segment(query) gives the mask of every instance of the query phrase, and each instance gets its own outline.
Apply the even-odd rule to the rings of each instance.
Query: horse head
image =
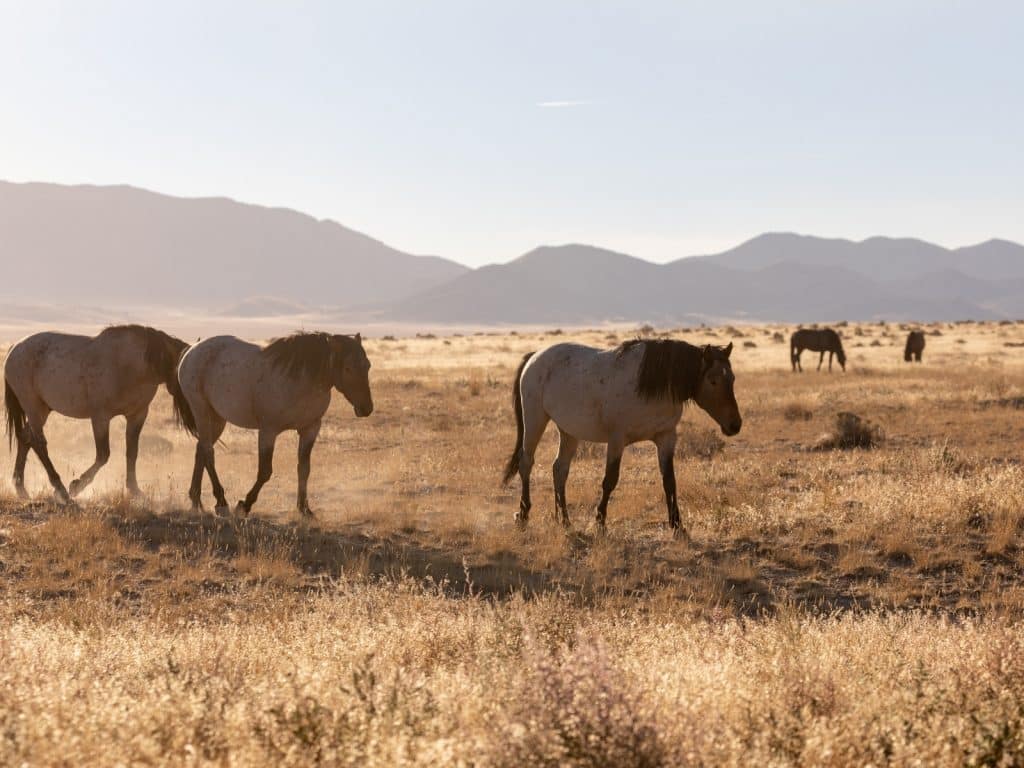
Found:
[[[734,392],[734,384],[735,378],[729,360],[733,346],[732,343],[725,347],[706,345],[702,348],[701,369],[694,401],[717,422],[725,435],[732,436],[740,432],[742,422]]]
[[[335,335],[331,338],[331,345],[333,354],[332,381],[335,388],[351,403],[357,417],[368,417],[373,411],[373,404],[368,375],[371,366],[361,342],[361,333],[354,336]]]

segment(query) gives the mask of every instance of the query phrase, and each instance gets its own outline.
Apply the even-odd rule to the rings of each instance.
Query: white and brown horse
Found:
[[[179,407],[183,397],[177,383],[176,367],[188,344],[159,330],[139,325],[122,325],[107,328],[94,337],[50,332],[37,333],[18,342],[9,352],[4,366],[6,419],[9,442],[17,444],[13,481],[19,495],[25,497],[24,472],[29,450],[33,450],[41,462],[58,497],[66,502],[86,488],[110,457],[109,428],[112,418],[119,415],[126,416],[126,484],[130,493],[137,494],[136,465],[140,436],[150,405],[159,385],[164,384]],[[52,411],[74,418],[91,419],[96,451],[94,463],[66,489],[49,456],[43,427]]]
[[[225,495],[215,468],[214,446],[228,423],[258,431],[258,471],[256,481],[244,499],[239,501],[235,511],[247,515],[256,501],[261,488],[271,478],[274,447],[278,434],[289,429],[299,432],[297,509],[305,516],[313,516],[306,499],[311,453],[330,402],[332,387],[340,391],[353,406],[356,416],[367,417],[374,411],[368,376],[370,364],[363,348],[360,335],[350,336],[321,333],[299,333],[273,341],[264,348],[229,335],[206,339],[192,346],[180,361],[178,376],[190,413],[181,420],[195,424],[193,432],[198,440],[189,495],[194,509],[201,509],[201,487],[204,468],[210,477],[218,514],[229,511]]]
[[[607,444],[606,468],[596,522],[603,527],[610,495],[617,485],[623,447],[641,441],[652,440],[657,447],[670,527],[680,528],[673,459],[683,404],[692,399],[716,421],[727,436],[739,433],[742,422],[734,394],[734,377],[729,359],[733,347],[694,346],[682,341],[637,339],[608,351],[565,342],[523,357],[513,384],[513,402],[517,426],[517,443],[504,472],[505,484],[518,472],[522,484],[521,499],[516,521],[525,526],[531,506],[530,479],[535,450],[550,419],[557,423],[560,439],[558,454],[553,466],[556,511],[564,525],[569,522],[564,491],[571,463],[580,440]]]

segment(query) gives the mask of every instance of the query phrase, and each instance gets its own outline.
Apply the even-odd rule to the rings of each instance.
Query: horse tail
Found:
[[[904,354],[904,358],[905,362],[910,362],[912,358],[912,345],[913,335],[909,333],[906,342]]]
[[[179,354],[173,370],[165,382],[168,392],[172,396],[173,411],[176,424],[184,429],[194,438],[198,438],[198,432],[194,414],[181,386],[177,368],[188,347],[186,346]]]
[[[516,445],[506,465],[503,477],[502,484],[505,485],[519,472],[520,460],[524,437],[524,423],[520,382],[523,371],[527,363],[535,353],[531,352],[524,355],[517,369],[513,382],[512,392],[513,396],[513,406],[515,414],[517,431]]]
[[[27,421],[26,415],[23,407],[9,382],[5,380],[5,395],[6,429],[10,449],[15,439],[18,434],[22,433],[26,425]]]

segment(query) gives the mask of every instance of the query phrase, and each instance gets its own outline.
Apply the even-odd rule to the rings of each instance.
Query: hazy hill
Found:
[[[858,242],[785,233],[765,233],[720,254],[698,257],[716,265],[746,270],[766,267],[784,261],[789,261],[822,266],[842,266],[878,281],[885,281],[915,278],[929,272],[958,271],[968,276],[986,280],[1000,280],[1010,278],[1024,278],[1024,246],[1003,240],[990,240],[980,244],[956,249],[947,249],[931,243],[911,238],[874,237]]]
[[[457,277],[468,268],[445,259],[409,255],[331,221],[321,221],[291,210],[244,204],[222,198],[176,198],[126,186],[106,187],[0,182],[0,258],[4,265],[0,297],[67,302],[94,302],[181,304],[215,309],[218,302],[234,303],[256,296],[271,296],[300,304],[337,306],[393,300]]]
[[[782,233],[763,234],[722,253],[655,264],[630,255],[581,244],[539,247],[508,263],[473,270],[442,258],[409,255],[331,221],[320,221],[291,210],[243,204],[222,198],[182,199],[131,188],[0,183],[0,302],[6,315],[37,314],[61,307],[123,307],[148,304],[192,308],[235,318],[262,318],[344,311],[346,319],[471,325],[501,323],[693,322],[737,319],[793,321],[887,319],[943,320],[1024,317],[1024,246],[999,239],[952,250],[916,239],[875,237],[859,242]]]
[[[579,323],[614,320],[665,322],[740,319],[795,321],[839,319],[988,319],[1024,316],[1024,246],[997,240],[955,250],[912,239],[871,238],[860,243],[788,234],[766,234],[718,255],[682,259],[662,265],[582,244],[539,248],[509,263],[481,268],[387,307],[389,315],[408,321],[503,323]]]

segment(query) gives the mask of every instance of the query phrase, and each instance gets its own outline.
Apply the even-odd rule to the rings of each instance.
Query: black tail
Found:
[[[194,415],[181,387],[176,373],[165,382],[173,401],[173,410],[176,423],[183,428],[192,436],[198,438],[198,433]]]
[[[25,427],[27,421],[24,409],[9,383],[5,379],[5,398],[6,420],[6,428],[9,445],[11,447],[17,435],[22,433]]]
[[[513,406],[516,420],[517,434],[516,444],[513,452],[506,465],[502,483],[504,486],[519,472],[520,456],[523,445],[524,429],[520,383],[522,373],[528,361],[536,353],[530,352],[525,355],[517,369],[513,382]]]

